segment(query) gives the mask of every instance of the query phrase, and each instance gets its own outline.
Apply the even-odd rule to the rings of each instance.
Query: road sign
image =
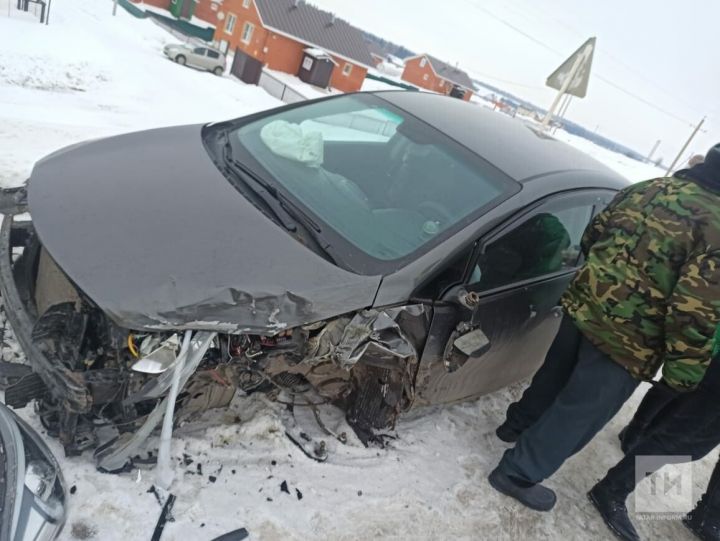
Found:
[[[547,78],[546,85],[557,90],[577,97],[584,98],[587,92],[593,57],[595,48],[596,38],[593,37],[589,39],[579,48],[559,67]],[[572,79],[568,83],[568,78]]]

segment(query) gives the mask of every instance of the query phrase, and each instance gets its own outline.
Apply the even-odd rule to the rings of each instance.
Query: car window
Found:
[[[218,59],[220,56],[218,52],[212,50],[208,50],[207,53],[207,55],[209,58]]]
[[[580,240],[593,214],[594,198],[571,196],[552,200],[543,204],[498,238],[487,245],[483,253],[479,258],[470,279],[470,283],[475,291],[484,291],[562,271],[571,271],[577,267],[581,258]]]
[[[324,141],[349,142],[387,142],[396,132],[403,119],[386,110],[374,108],[369,108],[356,111],[327,115],[304,121],[301,125],[306,129],[316,130],[322,134]]]
[[[333,232],[361,253],[350,257],[370,257],[377,261],[398,261],[425,246],[433,246],[495,205],[519,190],[519,186],[495,168],[437,130],[387,102],[371,95],[352,95],[317,102],[271,114],[242,126],[229,135],[247,154],[247,158],[258,163],[262,173],[284,189],[324,225],[323,230]],[[381,179],[373,170],[374,163],[358,161],[356,174],[351,177],[325,167],[325,154],[333,151],[341,141],[344,154],[365,155],[371,142],[385,163]],[[351,247],[342,247],[343,252],[348,253]]]
[[[193,53],[196,54],[201,55],[205,55],[206,49],[201,47],[198,47],[193,49]]]

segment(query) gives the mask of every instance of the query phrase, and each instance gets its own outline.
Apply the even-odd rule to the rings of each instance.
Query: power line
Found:
[[[550,45],[526,32],[509,21],[484,7],[470,0],[464,0],[478,10],[484,13],[543,48],[561,57],[565,57],[566,53],[561,52]],[[630,91],[611,81],[607,78],[595,72],[592,75],[610,86],[632,98],[676,120],[689,125],[694,125],[694,123],[654,104],[646,99]]]
[[[647,77],[635,68],[629,65],[610,52],[600,48],[597,52],[620,66],[657,90],[678,103],[686,107],[694,113],[701,114],[693,105],[669,92],[663,85],[659,84]],[[587,34],[576,27],[564,21],[555,18],[549,19],[544,11],[536,9],[532,6],[509,6],[508,7],[522,14],[523,8],[533,9],[536,14],[545,18],[564,27],[575,35],[582,38]]]

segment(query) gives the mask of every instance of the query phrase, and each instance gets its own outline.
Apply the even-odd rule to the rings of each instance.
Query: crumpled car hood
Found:
[[[28,184],[28,206],[41,242],[68,277],[117,323],[125,327],[144,330],[193,329],[272,334],[285,328],[321,320],[372,305],[381,277],[361,276],[342,270],[308,249],[260,212],[221,175],[202,145],[200,124],[152,130],[102,139],[56,152],[37,163]]]

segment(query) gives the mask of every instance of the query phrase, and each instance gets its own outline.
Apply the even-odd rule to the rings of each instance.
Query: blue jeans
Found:
[[[502,472],[526,483],[537,483],[547,478],[560,468],[566,459],[578,452],[609,422],[635,390],[639,383],[628,371],[599,350],[580,334],[578,347],[563,348],[568,357],[560,359],[548,357],[545,363],[552,362],[572,367],[569,376],[557,393],[552,402],[532,425],[524,430],[517,441],[515,447],[506,451],[499,465]],[[566,339],[559,333],[555,341]],[[550,351],[561,349],[554,343]],[[538,384],[535,377],[531,386]]]

